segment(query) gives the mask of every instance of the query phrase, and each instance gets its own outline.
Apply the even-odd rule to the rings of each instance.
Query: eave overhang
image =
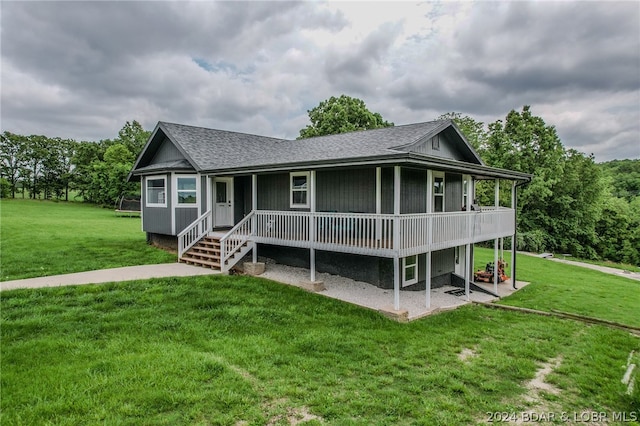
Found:
[[[340,159],[283,163],[275,164],[226,168],[211,170],[202,170],[201,173],[210,175],[223,176],[243,174],[266,173],[308,169],[327,169],[339,167],[349,167],[407,165],[472,175],[477,179],[500,179],[527,182],[531,180],[532,175],[514,171],[489,167],[484,165],[470,163],[413,153],[398,152],[387,154],[383,156],[378,156],[347,158]]]

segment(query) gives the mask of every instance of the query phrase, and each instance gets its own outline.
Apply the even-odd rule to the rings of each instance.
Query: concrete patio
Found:
[[[265,272],[260,277],[310,290],[322,295],[374,310],[400,321],[410,321],[440,312],[451,310],[476,301],[488,303],[500,299],[494,296],[478,291],[471,290],[468,301],[465,294],[458,296],[446,292],[453,290],[460,290],[460,287],[446,286],[431,290],[429,308],[426,302],[426,291],[400,291],[400,312],[393,309],[394,293],[392,289],[382,289],[370,284],[335,275],[324,273],[316,273],[316,280],[318,284],[309,283],[310,270],[271,263],[267,263]],[[517,291],[513,289],[510,280],[497,285],[500,298],[505,297]],[[493,292],[493,285],[475,284],[480,287]],[[519,290],[529,283],[518,281],[517,286]]]

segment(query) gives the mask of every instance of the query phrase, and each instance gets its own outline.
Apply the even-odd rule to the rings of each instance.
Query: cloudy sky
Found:
[[[294,139],[308,122],[307,110],[333,95],[345,94],[363,99],[369,108],[397,125],[434,119],[453,110],[487,123],[504,118],[509,111],[530,104],[534,113],[556,128],[565,146],[596,155],[596,161],[640,157],[640,2],[388,2],[173,2],[167,1],[0,2],[1,59],[1,130],[93,141],[114,137],[126,121],[137,120],[149,131],[159,120]]]

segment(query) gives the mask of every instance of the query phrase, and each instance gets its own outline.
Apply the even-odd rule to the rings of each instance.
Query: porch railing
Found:
[[[210,210],[203,214],[182,231],[178,235],[178,258],[179,258],[202,238],[212,231],[212,211]]]
[[[423,214],[401,215],[400,220],[401,226],[399,256],[404,257],[424,252],[428,250],[440,250],[466,244],[470,244],[513,235],[515,228],[515,218],[513,208],[491,208],[477,211]]]
[[[229,263],[230,261],[237,253],[243,252],[243,248],[251,249],[253,243],[251,240],[254,233],[255,225],[255,211],[252,211],[229,231],[220,239],[220,258],[221,256],[220,263],[222,271],[226,271],[235,265]]]
[[[463,212],[410,214],[397,216],[381,214],[346,213],[277,211],[255,210],[255,230],[252,238],[255,242],[269,244],[387,257],[399,256],[403,257],[432,250],[439,250],[466,244],[471,244],[496,238],[513,235],[515,228],[515,217],[512,209],[502,208],[486,210]],[[399,228],[398,236],[393,235],[395,225]],[[393,238],[398,238],[397,244]]]
[[[314,213],[289,211],[269,211],[259,210],[255,211],[256,219],[256,230],[254,238],[256,242],[267,244],[283,245],[302,248],[314,248],[323,250],[382,256],[393,255],[393,225],[395,216],[357,213],[340,213],[318,212]]]

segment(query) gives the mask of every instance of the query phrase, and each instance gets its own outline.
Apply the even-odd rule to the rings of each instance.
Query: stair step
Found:
[[[211,259],[218,260],[220,259],[220,255],[219,253],[215,254],[213,254],[202,252],[197,252],[189,251],[183,255],[183,258],[186,257]]]
[[[187,252],[189,253],[193,252],[208,253],[216,254],[219,256],[221,251],[220,248],[214,248],[202,246],[194,246]]]
[[[181,262],[197,266],[202,266],[209,267],[213,269],[220,269],[220,263],[218,262],[209,261],[198,259],[182,257],[184,258],[180,259]]]

